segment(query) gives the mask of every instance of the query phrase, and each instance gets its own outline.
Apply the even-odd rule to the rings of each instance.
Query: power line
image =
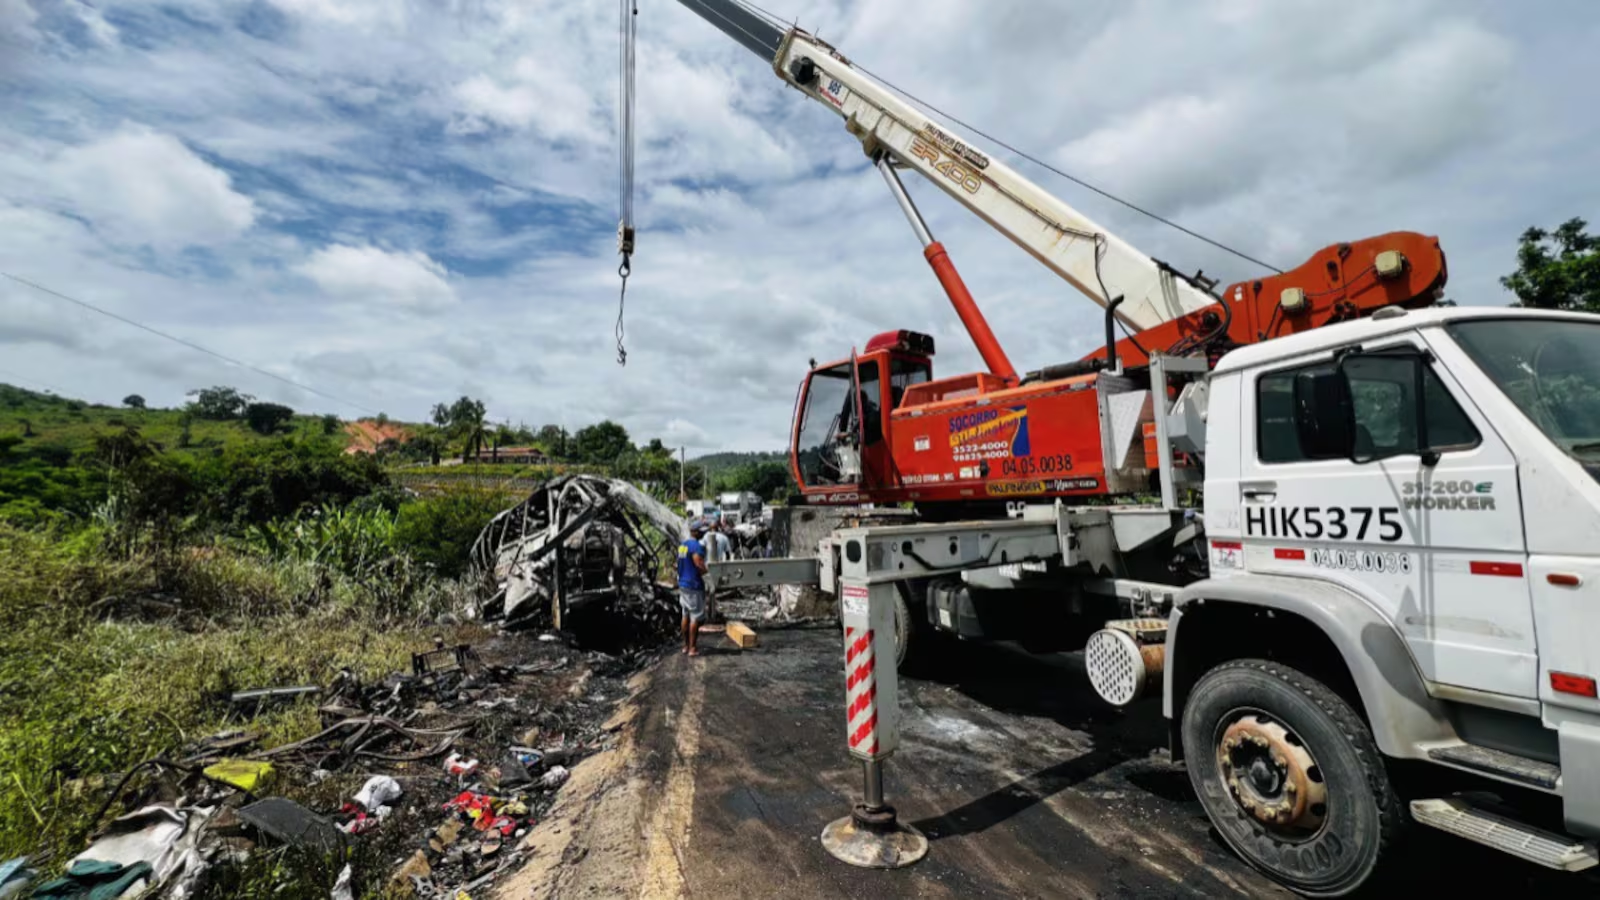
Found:
[[[950,114],[904,90],[856,62],[852,61],[850,65],[887,86],[915,104],[946,119],[1034,164],[1133,211],[1229,254],[1280,274],[1283,270],[1136,204],[1094,184],[1064,171]],[[741,5],[765,17],[773,24],[788,28],[777,16],[745,0],[735,0]]]
[[[276,374],[249,363],[213,350],[188,340],[160,330],[7,272],[0,271],[0,276],[43,293],[200,352],[236,366],[307,392],[361,411],[376,414],[375,410]]]

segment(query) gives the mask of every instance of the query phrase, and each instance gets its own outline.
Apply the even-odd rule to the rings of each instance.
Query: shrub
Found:
[[[204,493],[202,512],[213,521],[241,529],[295,516],[304,511],[331,504],[341,506],[388,483],[388,478],[376,460],[364,454],[346,454],[322,441],[299,441],[287,438],[266,443],[236,446],[205,462],[199,474]]]
[[[489,521],[507,505],[503,497],[495,493],[477,490],[453,490],[440,495],[411,502],[401,506],[394,536],[395,548],[415,561],[431,567],[442,576],[457,577],[465,572],[473,543]]]

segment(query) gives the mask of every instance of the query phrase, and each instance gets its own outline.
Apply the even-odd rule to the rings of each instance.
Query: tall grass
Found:
[[[239,546],[173,547],[143,546],[112,554],[102,530],[92,526],[70,535],[0,525],[0,859],[48,847],[76,852],[103,793],[84,793],[83,779],[114,773],[230,725],[232,712],[221,698],[226,691],[252,687],[329,682],[342,667],[370,679],[407,668],[411,652],[431,644],[432,617],[467,600],[469,592],[461,583],[428,577],[404,557],[387,557],[381,573],[349,574],[344,565],[371,558],[365,544],[319,551],[314,527],[305,548],[274,557]],[[250,725],[276,742],[299,738],[317,727],[314,705],[307,703],[269,712]]]

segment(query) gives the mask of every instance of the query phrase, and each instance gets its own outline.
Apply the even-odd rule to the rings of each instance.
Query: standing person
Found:
[[[683,651],[688,656],[698,656],[697,639],[700,624],[706,613],[706,597],[704,576],[706,572],[706,550],[700,539],[705,532],[705,526],[697,520],[689,526],[689,536],[679,545],[677,561],[680,604],[683,610],[682,627],[685,641]]]
[[[708,560],[712,562],[724,562],[733,559],[730,540],[726,533],[727,527],[724,520],[720,517],[710,519],[705,541],[709,551]],[[718,612],[716,590],[707,589],[707,615],[711,622],[721,621]]]

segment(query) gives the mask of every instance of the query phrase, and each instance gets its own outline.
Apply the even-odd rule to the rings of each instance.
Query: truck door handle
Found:
[[[1247,499],[1271,502],[1276,496],[1276,484],[1267,482],[1246,484],[1241,486],[1242,496]]]

